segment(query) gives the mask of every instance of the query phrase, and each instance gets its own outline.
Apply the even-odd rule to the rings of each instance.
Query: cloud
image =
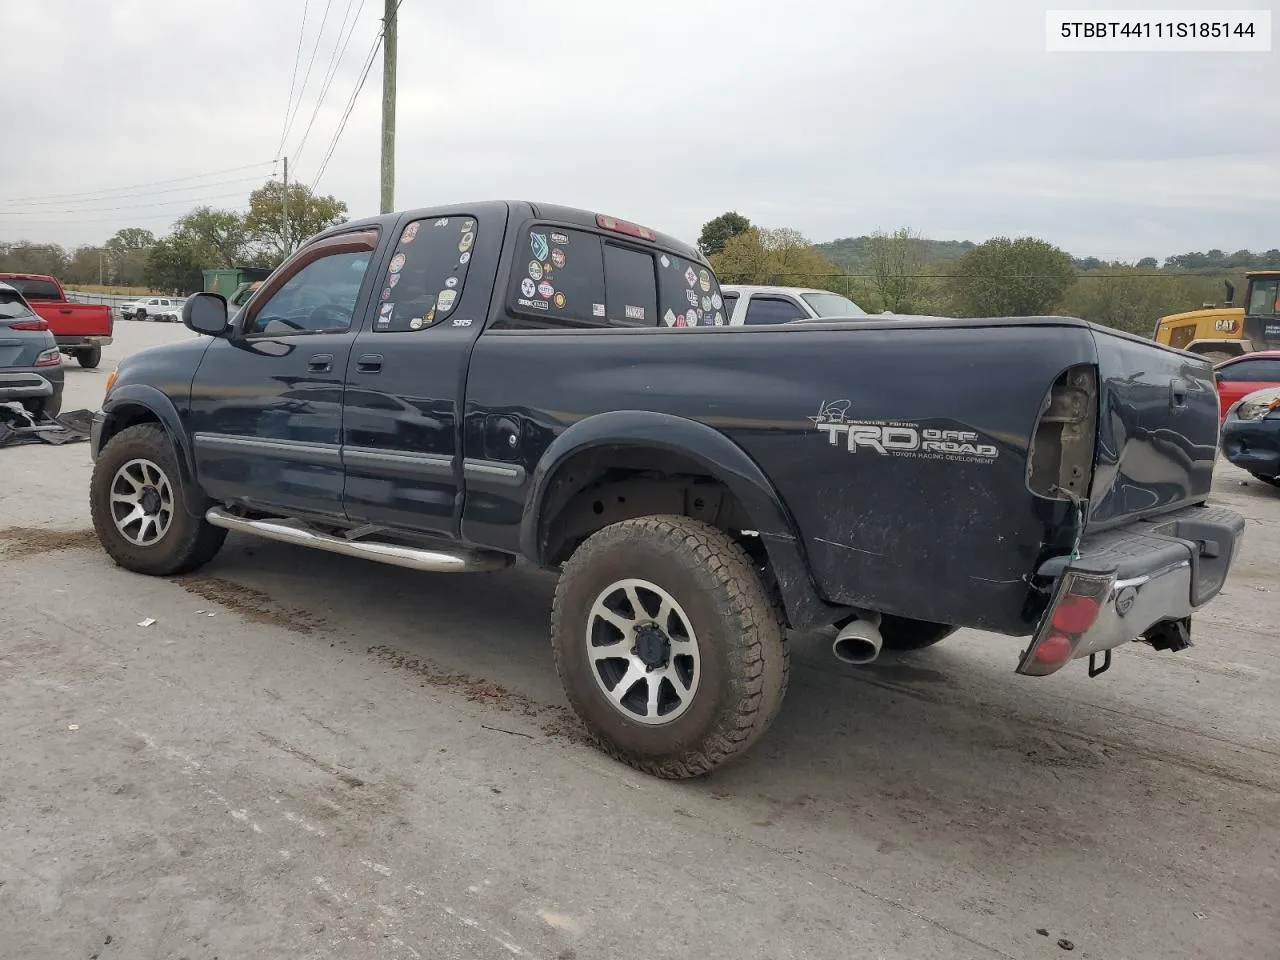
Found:
[[[705,0],[563,0],[555,5],[493,0],[468,5],[403,1],[400,14],[397,131],[397,206],[500,197],[539,199],[598,208],[693,240],[705,220],[731,208],[769,226],[793,226],[817,241],[907,224],[931,236],[980,240],[999,233],[1040,235],[1081,255],[1160,256],[1189,249],[1272,248],[1280,198],[1273,177],[1280,106],[1266,96],[1274,66],[1263,55],[1046,54],[1042,7],[1013,0],[872,0],[852,6],[835,0]],[[57,37],[57,43],[10,43],[5,64],[19,94],[0,102],[0,122],[23,146],[0,155],[0,237],[94,242],[133,222],[160,231],[198,201],[242,208],[252,184],[219,184],[233,175],[186,181],[189,190],[61,205],[14,205],[5,198],[98,190],[269,161],[277,154],[298,41],[303,0],[116,0],[50,0],[6,10],[6,37]],[[323,3],[311,0],[297,86],[314,49],[318,51],[286,146],[295,178],[314,179],[378,28],[381,2],[365,1],[345,56],[305,143],[301,144],[344,17],[360,5],[333,0],[318,48],[315,44]],[[377,212],[381,66],[378,58],[318,187],[348,201],[354,216]]]

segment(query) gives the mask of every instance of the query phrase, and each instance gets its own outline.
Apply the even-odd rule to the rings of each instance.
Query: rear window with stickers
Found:
[[[403,230],[386,274],[383,278],[374,325],[375,332],[398,332],[425,329],[449,317],[461,296],[476,238],[477,223],[474,217],[425,218],[410,222]]]
[[[522,250],[517,251],[517,263],[511,296],[513,308],[518,313],[536,315],[552,322],[557,319],[602,323],[607,319],[603,263],[600,239],[592,233],[537,225],[526,232]]]
[[[665,253],[633,247],[587,232],[538,224],[525,231],[513,282],[510,297],[512,311],[554,322],[557,318],[573,323],[637,326],[707,326],[725,324],[724,305],[714,274],[697,263]]]
[[[727,322],[727,309],[716,277],[709,269],[698,263],[666,253],[658,255],[659,303],[662,324],[669,327],[724,326]]]

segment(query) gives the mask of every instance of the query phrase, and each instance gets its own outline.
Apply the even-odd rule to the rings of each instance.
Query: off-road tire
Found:
[[[134,316],[135,321],[145,321],[147,318],[147,311],[144,309],[136,309]]]
[[[77,351],[76,358],[80,366],[87,369],[92,369],[98,367],[100,363],[102,354],[101,346],[96,346],[89,348]]]
[[[667,779],[686,779],[701,776],[742,754],[768,729],[779,711],[788,681],[789,659],[781,614],[747,553],[722,530],[680,515],[633,518],[602,528],[582,543],[564,566],[554,597],[551,628],[556,667],[571,705],[599,747],[613,757],[648,774]],[[606,699],[594,675],[585,640],[591,607],[605,587],[628,578],[642,578],[667,591],[685,611],[697,637],[702,677],[686,712],[667,724],[652,726],[628,719]]]
[[[61,392],[47,397],[22,401],[22,405],[29,415],[38,423],[47,420],[52,420],[59,416],[62,405],[62,397]]]
[[[183,505],[184,481],[176,454],[165,430],[157,424],[141,424],[124,429],[110,439],[95,461],[90,486],[91,517],[96,534],[105,551],[120,566],[131,571],[156,576],[166,576],[189,572],[209,562],[219,551],[228,532],[190,514]],[[175,496],[175,508],[168,529],[157,543],[145,546],[132,543],[118,531],[110,511],[110,490],[112,481],[121,466],[136,458],[143,458],[157,465],[166,474]]]
[[[956,631],[957,627],[941,624],[907,619],[886,614],[882,616],[879,628],[881,633],[883,649],[899,652],[917,651],[933,646]]]

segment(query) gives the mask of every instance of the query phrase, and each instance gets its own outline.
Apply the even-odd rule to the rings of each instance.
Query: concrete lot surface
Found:
[[[547,640],[552,578],[529,569],[449,579],[233,536],[212,565],[173,581],[130,575],[107,560],[88,527],[88,444],[0,449],[0,771],[0,959],[223,958],[833,958],[1238,958],[1280,958],[1280,493],[1222,465],[1214,498],[1248,516],[1247,542],[1224,594],[1194,623],[1195,648],[1167,655],[1136,644],[1118,651],[1111,672],[1090,681],[1082,663],[1043,681],[1013,675],[1020,641],[965,631],[930,650],[852,669],[831,658],[828,634],[795,637],[792,687],[777,724],[744,760],[698,783],[664,783],[630,771],[585,746],[560,692]],[[129,351],[193,335],[180,326],[123,322],[98,371],[69,366],[66,410],[98,406],[108,371]]]

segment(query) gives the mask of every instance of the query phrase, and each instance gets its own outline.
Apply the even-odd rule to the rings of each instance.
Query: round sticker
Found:
[[[468,232],[463,234],[460,240],[459,247],[459,252],[465,252],[470,250],[473,244],[475,237],[474,232]]]
[[[538,260],[532,260],[528,266],[528,272],[530,277],[535,281],[541,280],[543,276],[543,266]]]
[[[537,286],[534,280],[527,278],[523,278],[521,285],[521,292],[525,298],[532,298],[537,292]]]
[[[686,313],[685,318],[689,326],[697,325],[697,312],[691,309]]]
[[[421,329],[424,324],[423,318],[419,317],[414,317],[409,323],[409,328],[413,330]]]
[[[415,221],[407,226],[403,232],[400,240],[401,244],[409,245],[416,237],[420,227],[419,223]]]
[[[552,250],[551,259],[556,268],[563,268],[566,263],[566,256],[563,250],[557,249]]]
[[[538,292],[540,296],[546,299],[550,299],[554,295],[555,291],[553,287],[550,283],[543,281],[538,287]]]
[[[704,295],[701,299],[701,307],[704,312],[712,310],[712,302],[710,297]]]
[[[383,289],[380,299],[383,300],[387,300],[392,296],[391,288],[388,286]]]
[[[717,293],[711,296],[711,298],[714,309],[719,310],[723,307],[723,301],[721,295]]]
[[[451,289],[456,287],[458,281],[457,277],[450,277],[446,279],[445,284],[446,287]]]
[[[705,292],[709,292],[711,285],[711,280],[710,273],[704,268],[699,271],[698,278],[701,289]]]
[[[471,257],[470,252],[463,252],[459,260],[459,263],[464,265],[468,263]]]
[[[394,288],[398,283],[400,279],[400,274],[396,273],[391,274],[388,280],[388,287]]]
[[[456,300],[456,291],[445,289],[438,294],[437,306],[442,312],[446,312],[452,308]]]
[[[405,264],[406,258],[403,253],[398,253],[393,258],[390,265],[389,271],[394,274],[400,272]]]
[[[556,292],[553,299],[554,305],[558,308],[563,308],[566,303],[566,296],[561,292]]]

